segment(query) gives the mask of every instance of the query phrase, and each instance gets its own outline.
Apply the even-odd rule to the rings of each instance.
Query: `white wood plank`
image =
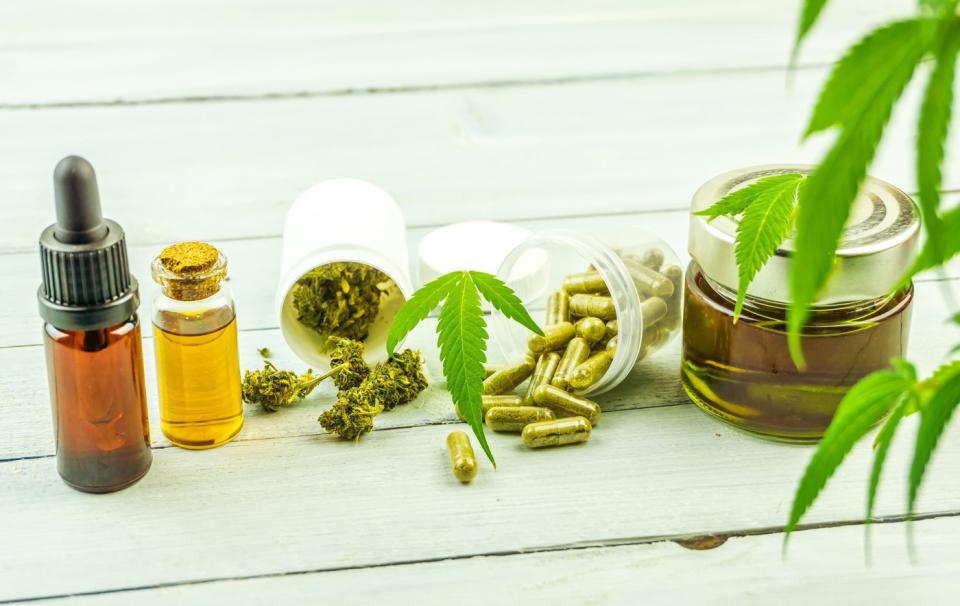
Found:
[[[279,235],[286,206],[304,189],[325,177],[356,176],[378,183],[397,198],[410,226],[435,225],[462,219],[518,219],[686,208],[693,192],[705,180],[732,167],[777,161],[817,161],[828,140],[822,137],[801,146],[798,138],[825,70],[798,72],[793,92],[786,92],[782,73],[707,74],[624,81],[329,98],[0,112],[0,210],[5,221],[0,252],[34,250],[37,233],[52,219],[51,170],[69,152],[87,156],[97,166],[106,214],[123,224],[133,244],[154,244],[190,238],[221,239]],[[911,91],[896,117],[872,172],[906,189],[913,190],[913,142],[917,96]],[[954,164],[947,163],[946,190],[960,185]]]
[[[763,441],[726,428],[689,405],[608,413],[587,445],[533,452],[520,445],[515,434],[490,436],[500,466],[495,473],[485,463],[473,484],[463,487],[452,477],[443,441],[450,427],[431,426],[375,432],[358,445],[321,436],[236,442],[215,450],[195,452],[172,448],[155,451],[154,468],[140,483],[120,493],[99,497],[75,493],[59,481],[51,458],[0,463],[0,527],[6,548],[0,556],[0,600],[195,581],[535,550],[576,544],[770,528],[784,524],[795,486],[812,450]],[[805,520],[812,524],[861,518],[871,452],[869,439],[856,448]],[[960,425],[948,428],[932,464],[919,504],[919,513],[960,511]],[[904,484],[917,418],[910,417],[892,448],[877,511],[882,515],[904,513]]]
[[[670,542],[474,558],[405,565],[205,583],[57,600],[52,604],[126,604],[133,601],[142,606],[188,603],[237,606],[281,602],[354,604],[387,603],[394,605],[436,603],[485,606],[504,602],[522,604],[727,604],[739,606],[758,604],[808,605],[842,603],[849,606],[873,606],[877,604],[951,604],[960,586],[956,571],[956,538],[960,533],[960,519],[949,517],[917,522],[914,526],[920,561],[911,564],[906,552],[906,523],[887,523],[872,527],[873,565],[865,566],[863,554],[864,530],[860,525],[802,531],[793,538],[787,560],[781,559],[782,534],[736,537],[710,551],[690,551]]]
[[[112,0],[77,3],[60,0],[21,1],[0,3],[0,72],[4,80],[0,105],[133,101],[205,96],[250,96],[457,85],[464,83],[604,77],[650,72],[786,65],[800,7],[792,1],[788,9],[760,0],[676,0],[667,4],[624,0],[550,2],[534,0],[475,3],[434,0],[404,4],[402,9],[389,0],[372,2],[280,0],[139,2],[134,6]],[[851,0],[833,5],[808,44],[802,59],[812,62],[831,61],[872,25],[915,11],[910,0]]]

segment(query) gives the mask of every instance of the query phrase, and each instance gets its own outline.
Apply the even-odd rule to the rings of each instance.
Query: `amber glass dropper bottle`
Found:
[[[137,310],[139,302],[137,282],[129,272],[124,232],[118,224],[102,217],[96,178],[93,168],[85,159],[71,155],[58,164],[54,174],[57,222],[43,231],[39,240],[43,281],[38,293],[40,314],[44,321],[44,338],[59,474],[68,485],[81,491],[102,493],[119,490],[137,481],[150,469],[151,457],[141,339]]]

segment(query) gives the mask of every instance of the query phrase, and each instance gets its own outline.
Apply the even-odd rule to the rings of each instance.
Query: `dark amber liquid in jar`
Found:
[[[148,471],[152,461],[142,358],[142,346],[138,320],[134,317],[124,323],[104,329],[85,331],[62,330],[48,324],[43,327],[59,474],[69,486],[87,492],[110,492],[121,489],[137,481]]]
[[[683,331],[682,384],[690,399],[706,412],[739,428],[784,441],[809,442],[821,439],[845,393],[865,375],[888,366],[891,358],[904,355],[907,345],[913,288],[880,299],[815,308],[802,336],[802,347],[807,367],[802,373],[793,363],[788,350],[785,306],[748,300],[737,323],[733,323],[734,295],[708,280],[695,263],[691,263],[686,276]]]

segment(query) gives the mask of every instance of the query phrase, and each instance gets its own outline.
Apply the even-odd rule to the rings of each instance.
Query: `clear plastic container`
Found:
[[[598,380],[588,387],[573,392],[584,395],[603,393],[619,385],[645,359],[671,341],[679,331],[681,318],[683,271],[675,252],[662,240],[640,229],[620,229],[585,233],[569,230],[550,230],[537,233],[515,248],[501,264],[498,274],[518,295],[542,328],[548,297],[564,288],[564,282],[571,276],[594,270],[602,277],[614,305],[617,324],[615,353],[608,369]],[[495,310],[490,321],[492,337],[508,362],[522,361],[527,354],[530,333]],[[600,343],[594,345],[594,352],[605,346],[612,334],[608,333]]]

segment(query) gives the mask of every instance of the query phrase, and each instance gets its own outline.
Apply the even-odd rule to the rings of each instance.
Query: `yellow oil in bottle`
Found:
[[[198,334],[179,334],[166,331],[155,325],[154,330],[162,431],[171,442],[183,448],[200,449],[216,447],[234,438],[242,428],[243,418],[236,321],[234,316],[227,324],[211,331]]]

